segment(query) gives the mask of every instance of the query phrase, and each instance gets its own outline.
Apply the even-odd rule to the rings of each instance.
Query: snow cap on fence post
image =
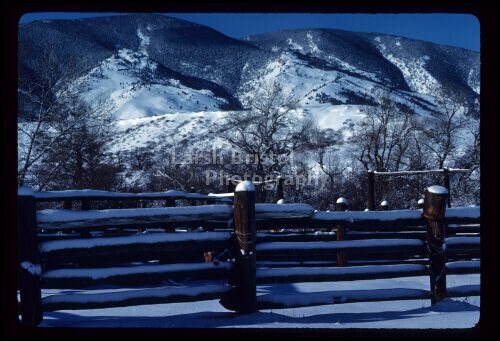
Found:
[[[336,211],[346,211],[348,208],[349,203],[347,199],[343,197],[339,197],[336,202]]]
[[[422,209],[424,205],[424,199],[422,198],[418,200],[417,205],[419,209]]]
[[[389,208],[389,206],[388,201],[384,200],[380,203],[380,206],[383,211],[384,210],[388,210]]]
[[[425,191],[424,195],[424,199],[423,216],[427,219],[436,220],[443,219],[445,215],[447,201],[448,195],[448,190],[442,186],[435,185],[428,187]]]
[[[255,192],[255,186],[253,182],[248,180],[246,180],[241,182],[236,186],[235,191],[236,192]]]

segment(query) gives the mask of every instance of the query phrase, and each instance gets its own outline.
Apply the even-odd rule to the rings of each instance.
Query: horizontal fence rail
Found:
[[[423,170],[419,171],[402,171],[388,172],[384,172],[374,171],[373,173],[378,176],[396,176],[413,175],[434,174],[443,174],[447,172],[452,173],[468,173],[472,170],[468,169],[461,169],[449,168],[447,169]]]
[[[97,264],[101,262],[107,262],[120,263],[143,260],[160,259],[164,262],[175,263],[180,261],[195,262],[203,261],[203,253],[208,250],[219,252],[232,247],[232,235],[227,232],[186,233],[175,234],[149,233],[122,237],[81,239],[50,241],[41,243],[39,248],[42,258],[48,267],[52,268],[58,265],[69,263]]]
[[[112,285],[129,286],[151,284],[160,284],[167,278],[174,281],[197,280],[222,280],[228,278],[228,274],[230,267],[230,263],[216,263],[208,262],[209,263],[144,265],[103,268],[89,268],[61,269],[51,270],[43,273],[42,278],[42,283],[45,288],[83,288],[98,285]]]
[[[209,205],[205,206],[185,207],[174,207],[126,209],[93,210],[85,211],[81,211],[50,209],[37,212],[38,227],[47,230],[54,229],[58,230],[65,229],[92,228],[115,227],[122,227],[142,225],[156,226],[170,223],[187,222],[201,222],[209,220],[218,220],[227,221],[231,218],[232,212],[231,207],[224,205]]]
[[[42,303],[44,311],[51,311],[67,309],[91,309],[130,306],[137,305],[167,303],[186,302],[194,302],[202,300],[218,299],[231,288],[226,284],[223,283],[219,284],[214,284],[184,287],[174,287],[156,288],[140,289],[125,291],[107,293],[91,294],[82,294],[74,293],[70,295],[52,295],[42,299]]]
[[[135,193],[128,193],[112,192],[97,190],[85,190],[48,191],[46,192],[34,192],[35,199],[39,202],[48,202],[70,200],[80,200],[84,199],[89,200],[159,200],[174,199],[201,200],[218,201],[231,204],[232,200],[226,197],[217,195],[207,195],[196,193],[189,193],[173,190],[165,192]]]

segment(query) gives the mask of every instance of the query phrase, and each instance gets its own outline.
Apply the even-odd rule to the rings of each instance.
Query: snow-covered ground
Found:
[[[245,315],[237,315],[221,306],[216,299],[191,303],[182,303],[162,304],[100,309],[76,310],[64,310],[44,313],[43,327],[90,327],[197,328],[416,328],[420,329],[439,328],[469,328],[478,323],[480,312],[478,296],[445,299],[432,307],[428,299],[377,302],[368,302],[337,304],[298,308],[260,310],[256,313]],[[263,285],[258,286],[258,295],[273,293],[286,294],[296,294],[337,290],[371,290],[392,288],[429,289],[429,276],[419,276],[394,279],[367,280],[336,282],[306,283]],[[479,284],[481,275],[448,275],[447,280],[447,287],[463,285]],[[43,296],[65,293],[82,292],[81,290],[66,290],[44,289]],[[113,292],[121,289],[103,289],[102,292]]]

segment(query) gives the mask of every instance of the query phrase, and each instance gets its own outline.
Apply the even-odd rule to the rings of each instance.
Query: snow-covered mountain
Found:
[[[199,111],[202,107],[205,110],[224,109],[240,109],[239,101],[229,94],[220,86],[209,81],[184,76],[161,65],[149,58],[145,50],[134,51],[127,49],[121,49],[114,54],[100,63],[88,73],[74,81],[75,86],[83,90],[82,98],[90,104],[99,105],[99,100],[110,101],[115,118],[120,120],[141,117],[148,117],[166,113]]]
[[[55,83],[64,75],[71,77],[72,86],[80,86],[81,98],[94,105],[103,100],[110,105],[117,120],[133,120],[119,124],[134,129],[125,129],[120,139],[131,148],[136,145],[125,131],[135,131],[136,141],[143,141],[136,135],[143,129],[152,142],[155,138],[153,125],[160,126],[163,134],[173,133],[181,122],[195,120],[204,131],[218,129],[211,126],[222,118],[226,109],[237,110],[244,108],[247,99],[265,82],[277,81],[291,94],[299,99],[301,113],[312,115],[323,127],[338,128],[344,120],[360,118],[360,106],[374,104],[377,90],[390,90],[394,95],[394,101],[411,108],[419,115],[435,110],[433,94],[436,88],[446,87],[463,96],[472,104],[478,103],[480,58],[477,52],[394,36],[372,33],[360,33],[329,29],[308,29],[286,30],[248,37],[241,40],[230,38],[208,27],[161,15],[149,14],[130,15],[73,20],[45,20],[19,25],[19,72],[22,77],[38,80],[46,71],[48,55],[56,67],[49,73]],[[151,129],[136,128],[140,120],[142,126],[150,124]],[[183,133],[189,135],[187,123],[182,125]],[[190,119],[188,113],[196,113]]]

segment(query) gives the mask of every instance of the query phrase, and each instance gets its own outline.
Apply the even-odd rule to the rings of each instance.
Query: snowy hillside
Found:
[[[335,70],[341,71],[354,77],[377,83],[382,86],[418,94],[431,95],[434,88],[443,86],[451,88],[464,96],[472,103],[478,98],[479,90],[479,53],[463,49],[440,45],[396,36],[376,34],[360,33],[339,30],[325,29],[316,29],[304,30],[285,30],[248,37],[247,40],[264,49],[275,52],[292,51],[307,60],[309,64],[322,71]]]
[[[167,145],[189,146],[194,147],[202,144],[207,148],[224,143],[219,139],[213,139],[213,133],[218,131],[221,127],[217,124],[222,120],[226,113],[222,111],[214,111],[212,112],[196,112],[176,113],[166,114],[159,116],[145,118],[125,119],[116,122],[117,134],[117,138],[110,144],[110,152],[114,152],[130,150],[138,148],[147,148],[152,151],[159,151]]]
[[[118,53],[105,60],[97,67],[93,69],[86,75],[77,79],[74,83],[84,86],[83,99],[90,104],[99,105],[99,99],[103,100],[111,103],[113,114],[117,120],[162,115],[166,113],[184,111],[189,112],[198,110],[202,108],[208,109],[219,108],[230,103],[225,99],[217,97],[208,89],[194,89],[185,85],[178,79],[172,78],[155,62],[148,58],[147,54],[141,51],[137,52],[122,48]]]
[[[158,150],[175,142],[184,148],[209,147],[223,142],[216,136],[227,110],[242,110],[265,83],[278,82],[284,89],[286,94],[299,100],[298,114],[312,118],[319,128],[339,129],[347,119],[355,122],[363,117],[363,107],[375,105],[380,94],[390,91],[399,108],[412,110],[415,114],[425,117],[437,109],[434,89],[445,87],[465,97],[469,104],[478,104],[480,87],[479,72],[480,61],[478,52],[395,36],[328,29],[301,29],[277,31],[245,38],[240,40],[228,37],[208,27],[161,15],[149,14],[136,14],[123,16],[68,20],[36,21],[19,26],[19,70],[21,77],[37,82],[47,71],[47,52],[55,66],[49,74],[52,82],[57,82],[62,75],[68,76],[84,101],[95,107],[110,108],[116,121],[116,136],[108,147],[110,151],[129,151],[139,148]],[[21,107],[29,106],[21,95],[19,101]],[[28,108],[22,112],[35,114]]]
[[[315,105],[319,103],[364,105],[371,103],[372,89],[380,88],[396,91],[401,103],[410,101],[424,110],[432,110],[432,88],[443,86],[450,87],[467,97],[470,103],[477,101],[479,92],[479,53],[462,49],[388,35],[360,33],[328,29],[302,29],[278,31],[236,40],[204,26],[165,16],[149,14],[70,20],[37,21],[20,26],[20,73],[35,80],[43,73],[44,53],[34,53],[49,48],[58,67],[52,75],[57,81],[58,75],[69,73],[88,85],[84,98],[91,99],[100,98],[114,102],[117,119],[149,116],[182,111],[211,111],[215,109],[239,109],[239,100],[244,100],[257,85],[255,80],[276,79],[301,99],[301,106]],[[74,58],[84,53],[85,58]]]
[[[352,73],[350,65],[344,65],[340,68],[329,62],[324,62],[319,66],[315,64],[319,62],[313,58],[290,51],[284,51],[278,59],[269,63],[246,82],[242,86],[238,97],[244,102],[247,98],[252,96],[262,85],[278,81],[285,91],[298,99],[300,107],[309,109],[313,113],[317,107],[323,104],[330,107],[344,104],[357,105],[374,105],[376,101],[376,96],[382,92],[391,90],[390,86],[381,82],[376,75],[364,72],[360,74]],[[436,109],[433,102],[433,98],[420,93],[401,90],[392,90],[394,94],[394,100],[401,104],[411,108],[416,112],[424,114]]]

